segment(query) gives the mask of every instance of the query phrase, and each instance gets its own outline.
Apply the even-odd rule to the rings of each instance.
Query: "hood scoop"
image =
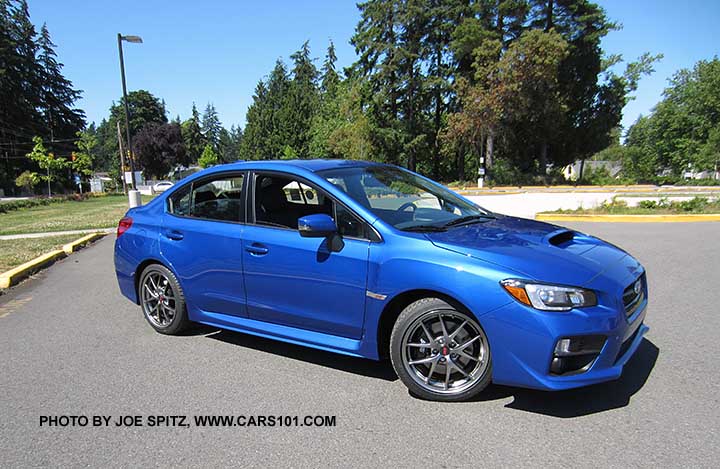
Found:
[[[572,242],[574,238],[576,233],[574,231],[564,230],[563,231],[557,232],[551,235],[548,239],[549,244],[559,247],[566,247]]]

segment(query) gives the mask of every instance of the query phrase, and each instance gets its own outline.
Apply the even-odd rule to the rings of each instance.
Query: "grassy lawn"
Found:
[[[128,201],[125,195],[112,195],[103,197],[95,197],[80,201],[68,201],[47,205],[15,210],[5,213],[0,213],[0,235],[46,232],[114,227],[128,209]],[[143,196],[143,204],[152,198]]]
[[[613,215],[654,215],[677,214],[720,214],[720,199],[710,199],[703,197],[694,197],[693,199],[682,201],[669,201],[664,198],[658,201],[650,200],[643,200],[639,202],[638,206],[631,207],[627,206],[626,202],[614,198],[610,201],[606,202],[595,208],[581,208],[573,210],[559,210],[542,213],[583,215],[600,215],[604,214]]]
[[[0,273],[4,272],[10,269],[52,250],[59,249],[65,244],[80,238],[82,235],[67,235],[38,238],[28,238],[13,240],[0,240]]]

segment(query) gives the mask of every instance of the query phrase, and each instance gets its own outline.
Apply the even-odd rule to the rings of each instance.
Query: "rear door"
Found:
[[[261,173],[256,175],[249,219],[255,221],[244,228],[243,243],[243,259],[249,318],[350,338],[359,338],[362,334],[365,307],[369,246],[364,224],[346,208],[336,203],[330,196],[309,183],[291,175],[278,173]],[[297,228],[297,220],[300,216],[323,212],[334,217],[342,232],[342,247],[338,250],[331,249],[328,238],[303,238]]]
[[[164,257],[168,260],[179,279],[191,310],[196,308],[204,311],[247,317],[243,271],[242,238],[244,230],[245,205],[244,198],[246,178],[245,173],[236,171],[216,174],[187,185],[176,192],[168,200],[168,206],[163,218],[160,236],[160,250]]]

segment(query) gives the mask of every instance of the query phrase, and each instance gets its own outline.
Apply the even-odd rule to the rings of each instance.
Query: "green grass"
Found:
[[[0,273],[7,271],[34,258],[53,250],[59,249],[65,244],[80,238],[82,235],[69,235],[55,236],[40,238],[27,238],[12,240],[0,240]]]
[[[66,201],[45,205],[19,209],[0,214],[0,235],[91,229],[115,227],[128,208],[128,198],[123,195],[110,195],[102,197],[94,197],[79,201]],[[152,198],[143,196],[143,204]]]
[[[720,199],[710,199],[703,197],[694,197],[694,199],[682,201],[670,201],[666,198],[662,198],[658,201],[650,200],[644,200],[640,201],[638,206],[632,207],[628,207],[625,201],[614,198],[594,208],[581,208],[573,210],[558,210],[544,213],[584,215],[600,215],[604,214],[619,215],[650,215],[654,214],[658,215],[669,214],[720,214]]]

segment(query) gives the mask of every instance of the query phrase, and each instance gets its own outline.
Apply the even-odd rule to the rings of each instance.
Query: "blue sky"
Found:
[[[38,27],[46,21],[67,75],[84,93],[80,106],[87,112],[89,121],[99,121],[107,115],[111,102],[121,95],[116,38],[118,32],[143,36],[144,44],[125,44],[125,62],[129,89],[146,89],[165,99],[170,117],[187,118],[194,100],[201,111],[208,101],[214,103],[225,126],[245,124],[245,113],[252,100],[252,93],[259,79],[267,75],[279,57],[289,63],[288,56],[307,39],[320,65],[330,38],[336,43],[339,67],[351,64],[355,59],[354,49],[348,42],[360,17],[354,1],[336,0],[265,1],[221,0],[191,1],[125,0],[121,2],[68,0],[30,0],[31,19]],[[627,127],[641,114],[647,114],[660,99],[668,80],[677,69],[691,67],[699,59],[709,59],[719,54],[720,42],[716,34],[720,17],[720,0],[607,0],[600,2],[610,17],[624,26],[622,30],[610,33],[602,43],[606,53],[621,53],[625,59],[632,59],[645,52],[665,54],[653,75],[642,80],[634,100],[624,110],[623,126]]]

